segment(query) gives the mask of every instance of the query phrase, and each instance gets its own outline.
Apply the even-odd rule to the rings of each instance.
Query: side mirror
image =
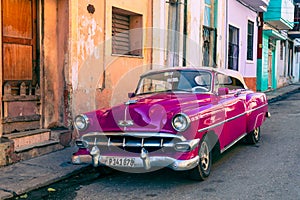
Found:
[[[135,93],[131,92],[129,93],[128,94],[128,98],[130,98],[135,97]]]
[[[227,88],[218,88],[218,93],[219,97],[221,95],[227,95],[229,93],[229,89]]]

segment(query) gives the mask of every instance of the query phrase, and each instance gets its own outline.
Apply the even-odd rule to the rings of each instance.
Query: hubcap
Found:
[[[259,139],[259,128],[257,128],[255,129],[254,130],[253,134],[256,141],[257,140]]]
[[[207,144],[204,140],[204,142],[202,142],[200,150],[200,163],[203,170],[207,170],[209,166],[209,149]]]

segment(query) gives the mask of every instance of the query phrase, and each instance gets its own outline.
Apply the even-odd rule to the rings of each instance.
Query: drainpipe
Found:
[[[225,68],[228,68],[228,0],[226,0],[226,4],[225,9],[226,9],[225,14],[226,15],[225,18],[225,27],[226,25],[225,30],[225,66],[224,64]]]
[[[167,65],[171,67],[178,66],[179,64],[179,40],[180,18],[179,13],[180,15],[179,4],[178,0],[171,0],[167,3],[169,3],[169,8],[168,27],[168,42],[167,51],[168,49],[167,56]]]
[[[186,46],[187,38],[187,0],[184,0],[184,20],[183,24],[184,22],[183,27],[183,66],[186,66],[186,48],[187,44]]]

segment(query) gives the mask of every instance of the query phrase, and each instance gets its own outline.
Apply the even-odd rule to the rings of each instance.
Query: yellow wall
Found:
[[[144,48],[142,57],[130,56],[118,56],[112,55],[111,46],[112,6],[120,8],[143,15],[143,28],[152,27],[152,1],[146,0],[109,0],[103,1],[73,0],[70,3],[70,23],[70,33],[69,76],[67,82],[72,85],[73,92],[72,101],[73,115],[83,112],[90,111],[98,108],[107,107],[116,103],[120,103],[126,99],[127,93],[133,91],[137,83],[139,75],[150,68],[151,58],[151,49]],[[152,38],[151,31],[144,30],[143,35],[143,47],[151,46]],[[94,5],[95,11],[93,14],[88,12],[87,7],[88,4]]]

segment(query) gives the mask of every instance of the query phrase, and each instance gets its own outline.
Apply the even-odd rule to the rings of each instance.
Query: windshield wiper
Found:
[[[161,92],[174,92],[179,91],[186,92],[190,92],[188,93],[192,92],[192,90],[186,89],[181,89],[177,88],[175,89],[171,89],[163,91]]]

